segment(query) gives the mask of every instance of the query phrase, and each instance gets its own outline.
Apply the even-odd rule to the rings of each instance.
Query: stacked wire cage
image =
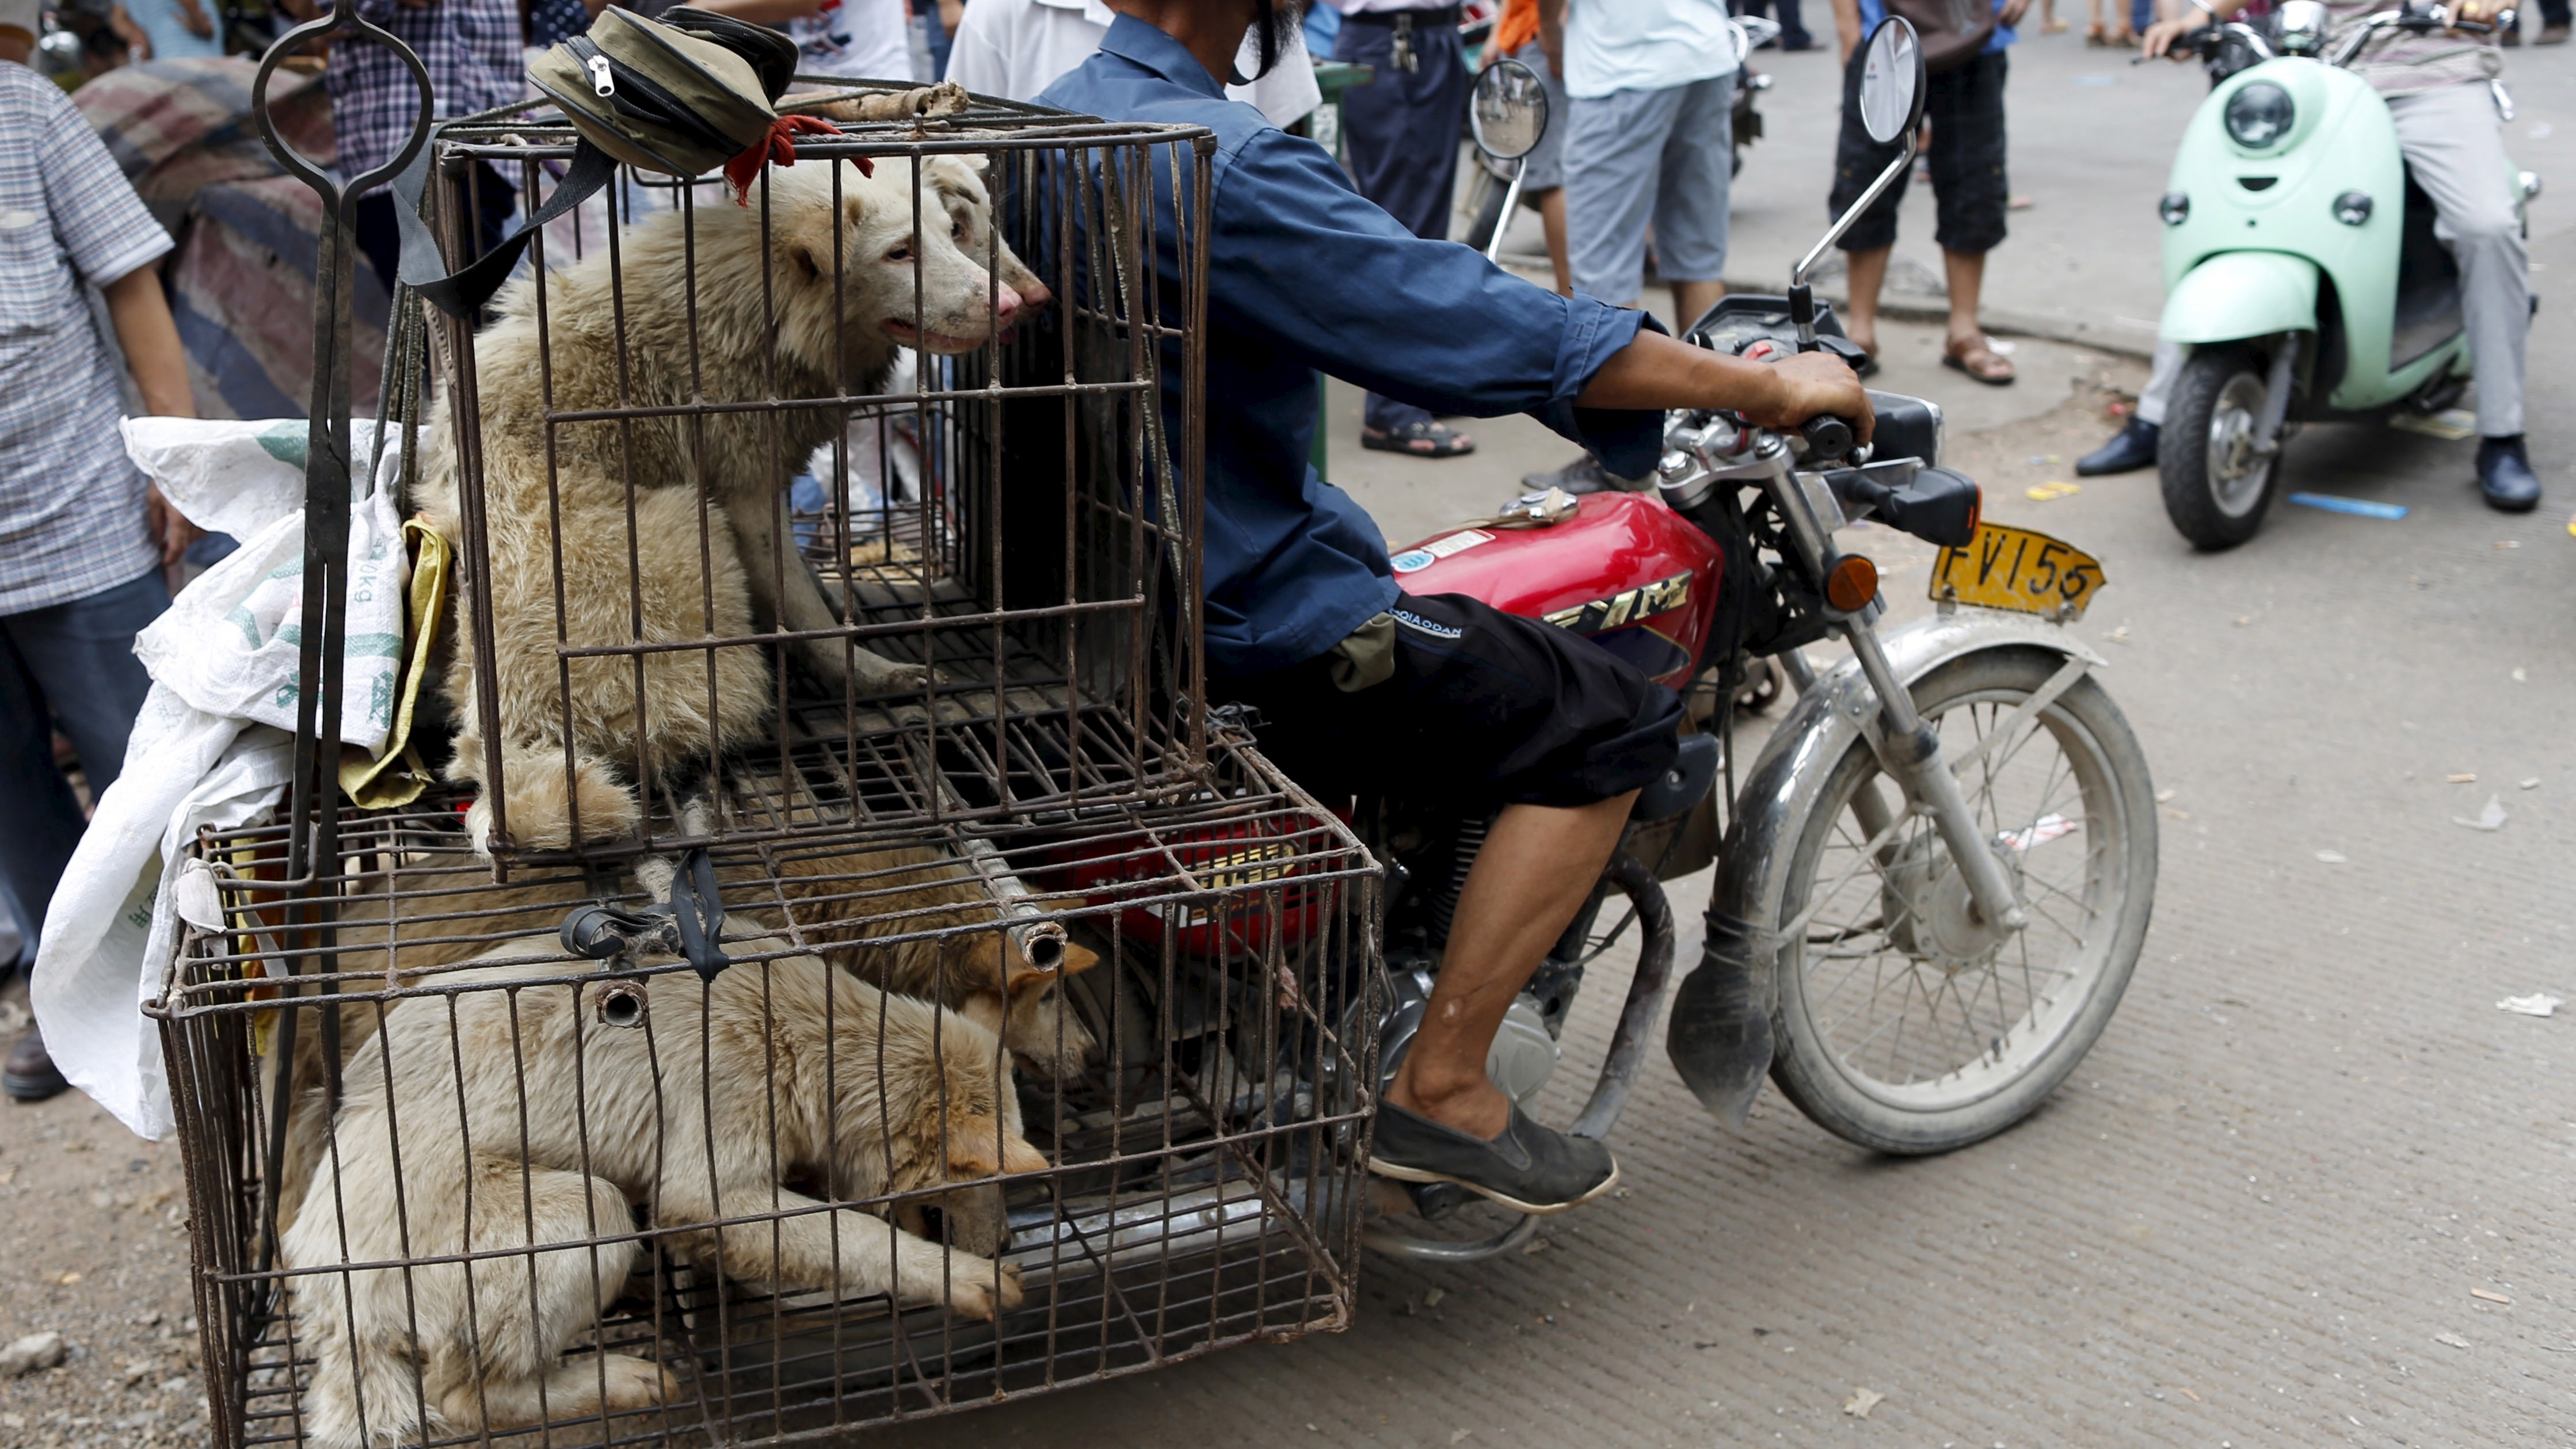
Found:
[[[1347,1324],[1354,1308],[1381,985],[1378,868],[1347,827],[1205,710],[1199,652],[1198,421],[1209,137],[976,101],[944,116],[855,123],[732,194],[633,174],[540,233],[516,290],[459,317],[401,298],[383,409],[404,498],[454,552],[444,612],[404,641],[423,678],[412,799],[362,810],[338,792],[332,571],[317,566],[297,787],[270,819],[198,836],[181,868],[196,890],[157,1015],[189,1179],[198,1301],[220,1444],[753,1443],[808,1440]],[[452,264],[471,258],[486,165],[503,167],[533,211],[573,160],[573,133],[540,117],[451,124],[431,144],[424,214]],[[972,261],[989,332],[964,339],[942,327],[934,267]],[[313,472],[307,557],[327,560],[346,414]],[[854,310],[857,293],[910,267],[909,306]],[[866,327],[907,342],[901,366],[855,365]],[[789,356],[819,326],[830,368],[742,363]],[[552,838],[512,803],[564,803]],[[1006,279],[1032,317],[1004,336]],[[743,527],[744,477],[774,514]],[[779,306],[823,295],[824,322]],[[564,385],[585,367],[612,396]]]

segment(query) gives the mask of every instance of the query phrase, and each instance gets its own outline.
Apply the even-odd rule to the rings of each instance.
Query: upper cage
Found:
[[[687,182],[634,171],[542,230],[517,278],[476,317],[397,318],[397,364],[432,380],[395,400],[408,421],[404,503],[455,546],[457,577],[429,671],[452,718],[419,734],[453,747],[442,772],[478,796],[464,817],[480,846],[506,864],[956,820],[1031,819],[1168,793],[1205,774],[1207,750],[1198,641],[1200,465],[1199,415],[1211,136],[1197,128],[1108,123],[953,94],[950,115],[837,121],[845,135],[798,140],[795,164],[762,167],[739,192],[718,175]],[[505,179],[531,211],[561,184],[577,138],[569,126],[515,120],[448,125],[433,143],[424,209],[452,267],[472,259]],[[788,99],[782,109],[859,116],[900,106],[899,93],[862,88]]]

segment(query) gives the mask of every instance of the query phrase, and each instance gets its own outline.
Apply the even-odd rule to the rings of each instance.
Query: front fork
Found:
[[[1979,917],[2011,931],[2022,930],[2028,920],[2008,875],[1969,807],[1959,778],[1943,755],[1938,732],[1921,718],[1903,681],[1898,679],[1875,634],[1872,620],[1881,610],[1875,599],[1853,613],[1833,618],[1833,627],[1845,638],[1880,703],[1878,752],[1882,765],[1901,787],[1913,810],[1930,816],[1960,869]],[[1837,505],[1821,500],[1784,469],[1774,476],[1772,493],[1820,584],[1839,557],[1818,509]],[[1875,791],[1864,789],[1853,802],[1860,824],[1874,843],[1889,839],[1891,823]],[[1817,676],[1795,649],[1783,656],[1794,685],[1805,695]]]

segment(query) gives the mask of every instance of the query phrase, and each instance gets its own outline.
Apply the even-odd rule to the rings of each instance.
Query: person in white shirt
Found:
[[[971,0],[953,38],[947,76],[972,92],[1026,103],[1093,54],[1116,15],[1102,0]],[[1320,91],[1300,41],[1267,72],[1248,84],[1228,86],[1228,97],[1254,105],[1272,124],[1286,129],[1320,105]],[[1261,69],[1248,36],[1245,53],[1238,61],[1237,74],[1253,74]]]
[[[911,82],[927,79],[915,74],[910,38],[910,16],[905,0],[824,0],[809,13],[784,20],[782,27],[799,48],[798,73],[860,79]]]
[[[1575,291],[1618,306],[1642,304],[1646,233],[1651,221],[1660,276],[1672,289],[1676,320],[1686,328],[1720,298],[1727,246],[1733,88],[1743,59],[1743,37],[1721,0],[1539,0],[1540,40],[1566,89],[1570,110],[1562,162],[1569,261]],[[1643,486],[1644,480],[1615,480],[1589,455],[1556,472],[1525,477],[1531,488],[1555,486],[1577,493]]]

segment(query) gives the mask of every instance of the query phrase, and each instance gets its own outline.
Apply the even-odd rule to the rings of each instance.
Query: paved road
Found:
[[[1712,1123],[1656,1065],[1619,1133],[1630,1189],[1549,1229],[1542,1251],[1459,1270],[1369,1264],[1362,1317],[1350,1333],[1255,1350],[879,1436],[883,1446],[1786,1444],[1984,1445],[2537,1444],[2576,1440],[2576,1019],[2505,1015],[2498,998],[2546,989],[2576,999],[2576,545],[2563,526],[2576,497],[2566,298],[2550,298],[2535,337],[2533,440],[2553,494],[2542,514],[2506,520],[2481,509],[2467,488],[2468,445],[2358,429],[2315,429],[2292,452],[2303,485],[2409,505],[2399,524],[2284,508],[2257,542],[2224,558],[2192,555],[2165,524],[2150,479],[2101,480],[2049,504],[2022,496],[2101,435],[2098,384],[2135,387],[2138,367],[2097,350],[2025,339],[2020,387],[1985,393],[1930,365],[1929,329],[1891,328],[1889,380],[1952,406],[1956,459],[1987,482],[1992,516],[2056,531],[2103,556],[2112,586],[2079,630],[2113,661],[2107,676],[2167,790],[2156,922],[2125,1006],[2075,1080],[2024,1127],[1955,1157],[1893,1163],[1848,1148],[1769,1096],[1743,1136]],[[0,1336],[61,1327],[79,1351],[70,1368],[0,1387],[0,1444],[191,1442],[174,1154],[132,1143],[83,1102],[0,1111]],[[2198,92],[2190,72],[2137,72],[2059,36],[2015,52],[2015,181],[2037,201],[1995,263],[1997,305],[2110,330],[2156,311],[2148,205],[2162,184],[2164,140]],[[1515,419],[1480,425],[1484,454],[1436,466],[1356,452],[1348,399],[1333,463],[1399,542],[1490,506],[1564,446]],[[1773,137],[1753,154],[1739,208],[1738,275],[1777,276],[1816,220],[1829,62],[1781,57]],[[2576,52],[2518,53],[2523,164],[2551,166],[2538,126],[2576,136]],[[2576,273],[2576,206],[2552,197],[2534,215],[2541,290]],[[1880,536],[1893,596],[1920,592],[1920,552]],[[1596,1057],[1600,1035],[1578,1026],[1562,1088]],[[2495,834],[2459,827],[2494,793],[2510,814]],[[1907,203],[1908,254],[1931,257],[1921,200]],[[1842,1411],[1860,1388],[1885,1396],[1864,1420]],[[1687,922],[1707,886],[1675,887]]]

